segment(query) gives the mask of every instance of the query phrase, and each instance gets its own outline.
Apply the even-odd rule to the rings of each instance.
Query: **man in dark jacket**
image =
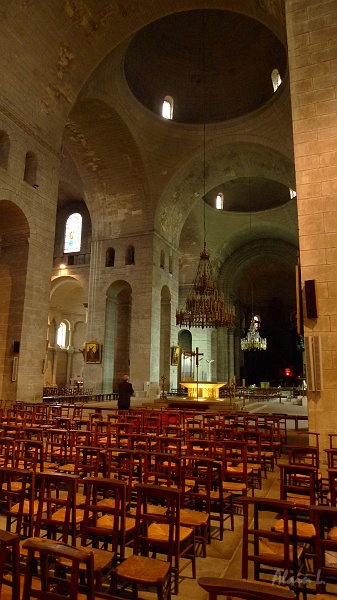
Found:
[[[129,381],[129,375],[124,375],[121,382],[118,386],[118,410],[128,410],[130,407],[130,399],[134,392],[132,385]]]

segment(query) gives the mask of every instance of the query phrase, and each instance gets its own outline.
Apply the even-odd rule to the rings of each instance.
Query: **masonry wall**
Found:
[[[299,232],[302,281],[314,279],[317,284],[318,319],[308,319],[305,314],[305,336],[320,336],[322,348],[323,386],[321,391],[308,392],[309,430],[321,433],[321,448],[329,447],[327,433],[336,433],[337,427],[337,96],[337,0],[288,0],[286,4],[292,108],[299,224]]]

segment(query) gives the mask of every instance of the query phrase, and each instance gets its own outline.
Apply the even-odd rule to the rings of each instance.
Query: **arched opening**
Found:
[[[4,131],[0,131],[0,167],[4,169],[7,169],[8,165],[9,155],[10,146],[10,142],[8,134]]]
[[[131,294],[131,286],[125,281],[119,281],[112,284],[107,291],[105,329],[103,364],[103,393],[110,393],[117,390],[118,384],[124,374],[129,373],[130,367],[130,339],[132,299]]]
[[[113,267],[115,263],[115,249],[111,247],[112,248],[108,248],[106,252],[106,259],[105,266],[108,267]]]
[[[216,209],[219,210],[223,210],[224,204],[224,197],[222,193],[218,193],[216,197],[215,206]]]
[[[66,222],[64,241],[64,253],[80,252],[81,248],[82,226],[82,217],[80,213],[72,213],[68,218]]]
[[[183,382],[184,380],[189,381],[193,376],[193,362],[191,354],[192,350],[192,333],[188,330],[180,330],[178,336],[178,343],[181,350],[181,356],[180,375],[179,379]]]
[[[36,176],[37,178],[37,158],[35,154],[33,152],[29,151],[26,155],[25,161],[24,180],[27,183],[34,187],[37,187]]]
[[[48,346],[44,378],[44,387],[74,385],[78,382],[83,380],[83,349],[86,339],[86,303],[83,288],[75,278],[65,276],[53,279],[50,299],[49,324],[47,335]]]
[[[160,259],[160,268],[164,269],[165,267],[165,254],[164,250],[161,250]]]
[[[173,118],[173,109],[174,101],[172,97],[167,95],[164,99],[162,107],[162,115],[165,119],[172,120]]]
[[[274,69],[271,74],[271,76],[273,87],[274,92],[276,92],[276,91],[281,84],[282,83],[282,79],[280,73],[278,69]]]
[[[16,400],[17,382],[12,380],[13,367],[14,363],[13,344],[14,340],[21,341],[21,335],[27,272],[29,227],[26,217],[18,206],[8,200],[0,200],[0,265],[1,299],[0,337],[1,341],[0,348],[0,397],[7,400]]]
[[[135,251],[134,246],[130,245],[126,250],[125,263],[127,265],[135,264]]]

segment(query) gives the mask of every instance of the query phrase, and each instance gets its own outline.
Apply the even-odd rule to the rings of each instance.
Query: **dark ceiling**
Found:
[[[161,106],[165,96],[171,96],[174,101],[174,121],[189,123],[217,122],[235,118],[257,109],[273,96],[271,73],[276,67],[283,79],[286,68],[286,52],[282,44],[274,34],[262,24],[241,14],[217,10],[198,10],[177,13],[153,22],[135,35],[126,54],[124,63],[126,79],[131,90],[137,99],[154,113],[161,114]]]

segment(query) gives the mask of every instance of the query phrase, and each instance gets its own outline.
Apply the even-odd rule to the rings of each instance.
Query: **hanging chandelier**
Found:
[[[180,326],[191,328],[192,327],[210,328],[227,327],[234,324],[235,320],[235,311],[233,306],[225,303],[223,296],[217,289],[214,281],[210,257],[204,241],[204,248],[200,255],[200,259],[196,275],[194,280],[192,289],[187,296],[185,309],[176,310],[176,324]]]
[[[176,324],[182,327],[193,327],[210,328],[227,327],[234,324],[235,320],[235,312],[234,307],[224,301],[224,297],[218,290],[215,283],[209,253],[206,248],[206,231],[205,208],[206,180],[206,137],[205,124],[204,122],[203,133],[203,177],[204,195],[203,199],[204,239],[204,243],[203,250],[200,254],[200,259],[195,278],[193,282],[193,286],[187,297],[185,309],[176,310]],[[202,58],[204,109],[206,104],[205,97],[205,17],[203,12],[202,25],[202,38],[203,42],[202,51]]]
[[[251,320],[249,328],[247,332],[246,337],[241,339],[241,350],[245,351],[248,350],[267,350],[267,339],[260,337],[258,329],[258,325],[253,316]]]

